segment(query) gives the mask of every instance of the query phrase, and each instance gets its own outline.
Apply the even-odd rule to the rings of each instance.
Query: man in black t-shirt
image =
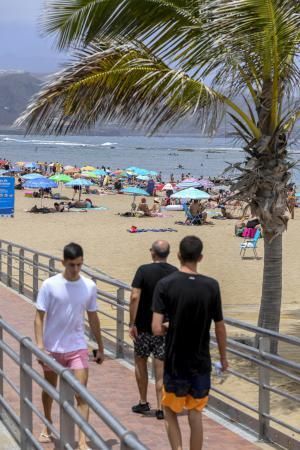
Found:
[[[135,373],[140,396],[140,402],[131,408],[134,413],[143,413],[151,410],[147,399],[148,374],[147,365],[147,360],[151,353],[154,357],[154,363],[156,384],[157,406],[156,415],[157,419],[164,419],[163,412],[161,408],[161,396],[163,372],[163,363],[165,352],[165,336],[153,336],[151,327],[152,323],[152,305],[153,293],[156,285],[159,280],[177,270],[175,267],[167,263],[167,258],[170,251],[170,247],[168,242],[160,240],[153,243],[150,250],[153,262],[139,267],[132,282],[132,292],[130,302],[130,324],[129,333],[134,342],[135,364]]]
[[[181,434],[176,415],[181,412],[184,408],[188,410],[191,431],[190,450],[201,450],[203,441],[202,422],[202,410],[207,404],[210,385],[211,361],[209,348],[210,340],[210,328],[212,319],[215,323],[215,331],[223,371],[228,367],[226,356],[226,332],[223,318],[220,291],[218,282],[212,278],[197,273],[197,264],[202,260],[202,243],[200,239],[194,236],[188,236],[181,241],[179,250],[180,270],[159,281],[156,286],[153,298],[153,315],[152,330],[155,335],[160,336],[165,334],[164,318],[168,316],[169,324],[166,339],[166,347],[162,403],[165,415],[167,431],[172,450],[182,450]]]

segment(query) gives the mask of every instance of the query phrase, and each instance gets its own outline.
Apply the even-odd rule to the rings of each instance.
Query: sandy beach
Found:
[[[85,213],[69,212],[46,214],[33,214],[24,211],[31,208],[36,202],[39,206],[40,199],[24,198],[24,191],[16,191],[16,212],[14,218],[2,218],[0,224],[0,234],[2,238],[60,257],[63,246],[70,241],[79,242],[85,249],[85,263],[125,282],[130,283],[136,269],[140,264],[148,262],[150,257],[149,249],[152,242],[160,238],[168,240],[172,246],[169,262],[178,265],[177,254],[178,244],[181,238],[189,234],[195,234],[204,241],[204,259],[199,268],[201,272],[219,280],[221,286],[225,315],[229,317],[237,318],[253,323],[257,320],[262,278],[263,259],[254,260],[252,252],[248,251],[249,259],[242,260],[239,255],[239,246],[241,239],[234,236],[234,220],[214,220],[214,225],[194,226],[175,225],[175,221],[184,220],[184,212],[165,212],[167,217],[159,218],[134,218],[122,217],[117,214],[126,211],[130,208],[132,197],[125,195],[89,195],[95,205],[107,207],[106,211],[89,211]],[[300,321],[299,295],[300,287],[300,261],[296,250],[300,243],[300,212],[296,210],[295,220],[290,220],[288,230],[284,235],[283,288],[283,297],[281,331],[288,334],[299,335]],[[143,228],[174,228],[178,232],[150,232],[130,234],[127,230],[133,225]],[[263,258],[263,242],[259,241],[258,254]],[[45,198],[44,204],[51,207],[55,201]],[[64,188],[63,193],[71,198],[72,190]],[[148,204],[152,205],[154,199],[148,198]]]

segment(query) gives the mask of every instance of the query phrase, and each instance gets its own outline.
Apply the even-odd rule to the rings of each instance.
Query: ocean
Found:
[[[165,179],[169,179],[170,173],[174,174],[175,179],[180,178],[181,173],[190,173],[194,177],[211,176],[219,176],[229,164],[242,161],[244,157],[244,153],[241,147],[235,145],[232,139],[179,136],[156,137],[130,136],[71,136],[57,137],[31,136],[25,137],[18,135],[0,135],[0,159],[7,159],[14,162],[21,161],[29,162],[34,161],[60,162],[64,164],[76,165],[80,167],[84,165],[102,166],[103,165],[114,169],[135,166],[157,171],[161,170]],[[293,180],[300,185],[300,175],[298,170],[294,170]],[[300,150],[294,149],[291,158],[296,158]]]

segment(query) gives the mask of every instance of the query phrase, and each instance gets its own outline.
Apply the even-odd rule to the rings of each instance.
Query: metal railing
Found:
[[[300,339],[272,332],[240,321],[226,318],[228,333],[228,352],[230,356],[230,368],[226,377],[221,379],[213,374],[213,384],[209,407],[217,412],[221,413],[254,432],[260,440],[269,441],[291,450],[300,450],[300,407]],[[130,286],[118,280],[111,278],[97,270],[84,266],[82,272],[96,283],[102,329],[106,348],[113,352],[118,358],[124,358],[132,362],[133,358],[133,347],[128,335]],[[6,284],[34,301],[41,283],[44,279],[57,273],[62,270],[61,262],[58,258],[0,239],[0,281]],[[270,340],[278,341],[278,351],[276,355],[270,353]],[[218,360],[216,339],[212,337],[212,357]],[[259,349],[254,346],[255,337],[259,342]]]

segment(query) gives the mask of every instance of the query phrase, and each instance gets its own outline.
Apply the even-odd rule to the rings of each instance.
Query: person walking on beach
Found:
[[[140,266],[137,270],[132,283],[132,290],[130,302],[130,324],[129,333],[134,342],[135,366],[135,374],[140,397],[139,403],[131,408],[134,413],[144,413],[150,411],[150,406],[147,400],[148,376],[147,361],[151,353],[154,357],[154,362],[156,386],[157,405],[156,416],[158,420],[164,418],[161,406],[161,395],[163,371],[163,365],[165,350],[165,340],[164,336],[153,336],[151,327],[152,323],[152,299],[154,290],[156,285],[159,280],[177,270],[175,267],[167,263],[167,259],[170,252],[170,247],[168,242],[163,240],[158,240],[153,243],[150,249],[152,259],[152,263]]]
[[[187,236],[180,243],[178,256],[181,264],[180,270],[159,281],[155,289],[153,299],[153,320],[152,324],[153,334],[157,336],[163,336],[167,330],[164,324],[166,315],[169,321],[166,338],[166,347],[162,401],[165,417],[167,433],[172,450],[182,450],[182,439],[177,416],[184,408],[188,410],[188,418],[191,431],[190,444],[190,450],[202,450],[203,435],[202,426],[202,410],[207,405],[210,386],[211,358],[209,348],[210,336],[209,332],[212,320],[215,322],[215,331],[223,371],[228,368],[226,356],[226,331],[223,318],[220,291],[218,282],[212,278],[197,273],[197,265],[202,259],[202,241],[196,236]]]
[[[98,345],[98,349],[95,358],[98,363],[102,363],[104,359],[104,351],[96,302],[97,292],[95,282],[79,274],[83,263],[83,250],[81,246],[75,243],[70,243],[63,248],[63,260],[64,272],[47,279],[43,284],[38,294],[36,308],[37,308],[34,325],[36,341],[39,348],[48,353],[59,363],[72,371],[79,382],[86,386],[88,381],[88,352],[87,345],[84,335],[84,314],[86,310],[91,330]],[[53,399],[43,390],[42,401],[46,419],[52,424],[51,412]],[[57,375],[48,367],[42,364],[45,378],[55,388],[57,384]],[[77,402],[80,413],[84,419],[88,420],[89,412],[87,404],[78,396]],[[44,443],[51,442],[51,430],[45,427],[40,436],[39,440]],[[79,429],[79,450],[87,450],[86,437]]]

